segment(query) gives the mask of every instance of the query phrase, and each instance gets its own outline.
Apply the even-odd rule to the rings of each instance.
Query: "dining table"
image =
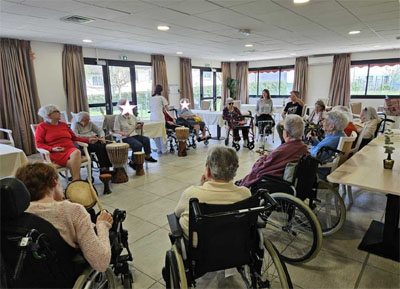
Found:
[[[387,258],[394,260],[399,262],[399,235],[400,231],[399,226],[400,202],[400,130],[392,130],[390,137],[389,145],[385,141],[385,135],[381,135],[374,139],[330,174],[327,178],[330,182],[340,184],[358,187],[369,191],[387,195],[384,223],[373,219],[358,248],[365,251]],[[385,151],[385,146],[390,146],[394,148],[391,158],[394,162],[393,169],[385,169],[382,161],[388,157]]]
[[[0,178],[8,177],[10,176],[14,176],[17,170],[22,166],[28,163],[28,160],[25,154],[22,150],[9,145],[1,144],[0,145]]]

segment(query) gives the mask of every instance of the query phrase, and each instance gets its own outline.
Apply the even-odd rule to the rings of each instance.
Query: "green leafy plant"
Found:
[[[391,160],[391,155],[395,149],[394,147],[390,146],[384,146],[385,150],[385,153],[389,154],[388,155],[387,160]]]
[[[230,97],[236,100],[237,86],[237,80],[232,78],[228,77],[226,83],[228,90],[229,88],[230,93]]]

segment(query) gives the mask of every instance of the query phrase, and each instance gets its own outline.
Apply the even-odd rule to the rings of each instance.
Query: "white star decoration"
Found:
[[[187,109],[189,109],[190,102],[187,101],[187,99],[183,99],[180,101],[181,107],[182,110],[186,108]]]
[[[133,115],[133,109],[137,106],[135,105],[130,105],[129,101],[127,99],[125,105],[119,105],[119,106],[122,110],[121,114],[124,115],[128,113],[131,115]]]

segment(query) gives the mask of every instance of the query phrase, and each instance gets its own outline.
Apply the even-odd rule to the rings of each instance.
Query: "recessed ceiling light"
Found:
[[[245,47],[253,47],[253,44],[245,44]]]
[[[157,28],[158,30],[163,31],[167,31],[171,28],[169,26],[165,25],[158,25]]]
[[[89,39],[83,39],[82,41],[85,43],[92,43],[93,41]]]
[[[296,4],[303,4],[308,2],[311,0],[293,0],[293,3]]]
[[[362,31],[356,30],[355,30],[348,32],[349,35],[353,35],[358,34]]]
[[[298,54],[296,53],[290,53],[290,55],[294,56]]]
[[[231,58],[230,61],[235,61],[235,59],[233,58]]]
[[[381,47],[381,45],[375,45],[372,47],[377,48]]]
[[[175,53],[178,55],[182,55],[184,53],[180,51],[179,51]]]

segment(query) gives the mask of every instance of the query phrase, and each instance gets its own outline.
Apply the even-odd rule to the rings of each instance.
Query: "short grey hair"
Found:
[[[379,119],[379,117],[375,108],[370,106],[369,106],[367,107],[366,107],[362,110],[366,120],[367,121],[374,119],[380,120]]]
[[[234,149],[223,146],[214,146],[208,150],[206,162],[206,165],[210,170],[213,179],[219,180],[223,180],[228,182],[233,180],[236,174],[236,172],[239,166],[239,160],[236,152]]]
[[[331,111],[326,114],[325,122],[326,121],[329,123],[334,125],[334,130],[337,131],[343,131],[344,129],[347,125],[349,121],[348,120],[348,119],[344,113],[339,111]]]
[[[75,115],[75,119],[77,122],[81,122],[83,119],[87,117],[88,118],[90,118],[90,114],[89,113],[85,111],[83,111],[79,112],[79,113]]]
[[[339,111],[343,113],[348,119],[348,123],[349,122],[353,121],[353,117],[351,113],[349,108],[345,106],[336,106],[332,108],[332,111]]]
[[[301,139],[304,134],[304,129],[305,125],[303,119],[299,116],[295,114],[291,114],[286,116],[284,124],[284,129],[289,137],[295,139]]]
[[[53,104],[49,104],[49,105],[42,106],[38,111],[38,115],[44,119],[46,121],[50,121],[49,117],[47,116],[56,111],[60,111],[59,107]]]
[[[118,106],[122,105],[126,105],[125,104],[127,100],[127,99],[122,98],[122,99],[119,100],[117,104]]]

